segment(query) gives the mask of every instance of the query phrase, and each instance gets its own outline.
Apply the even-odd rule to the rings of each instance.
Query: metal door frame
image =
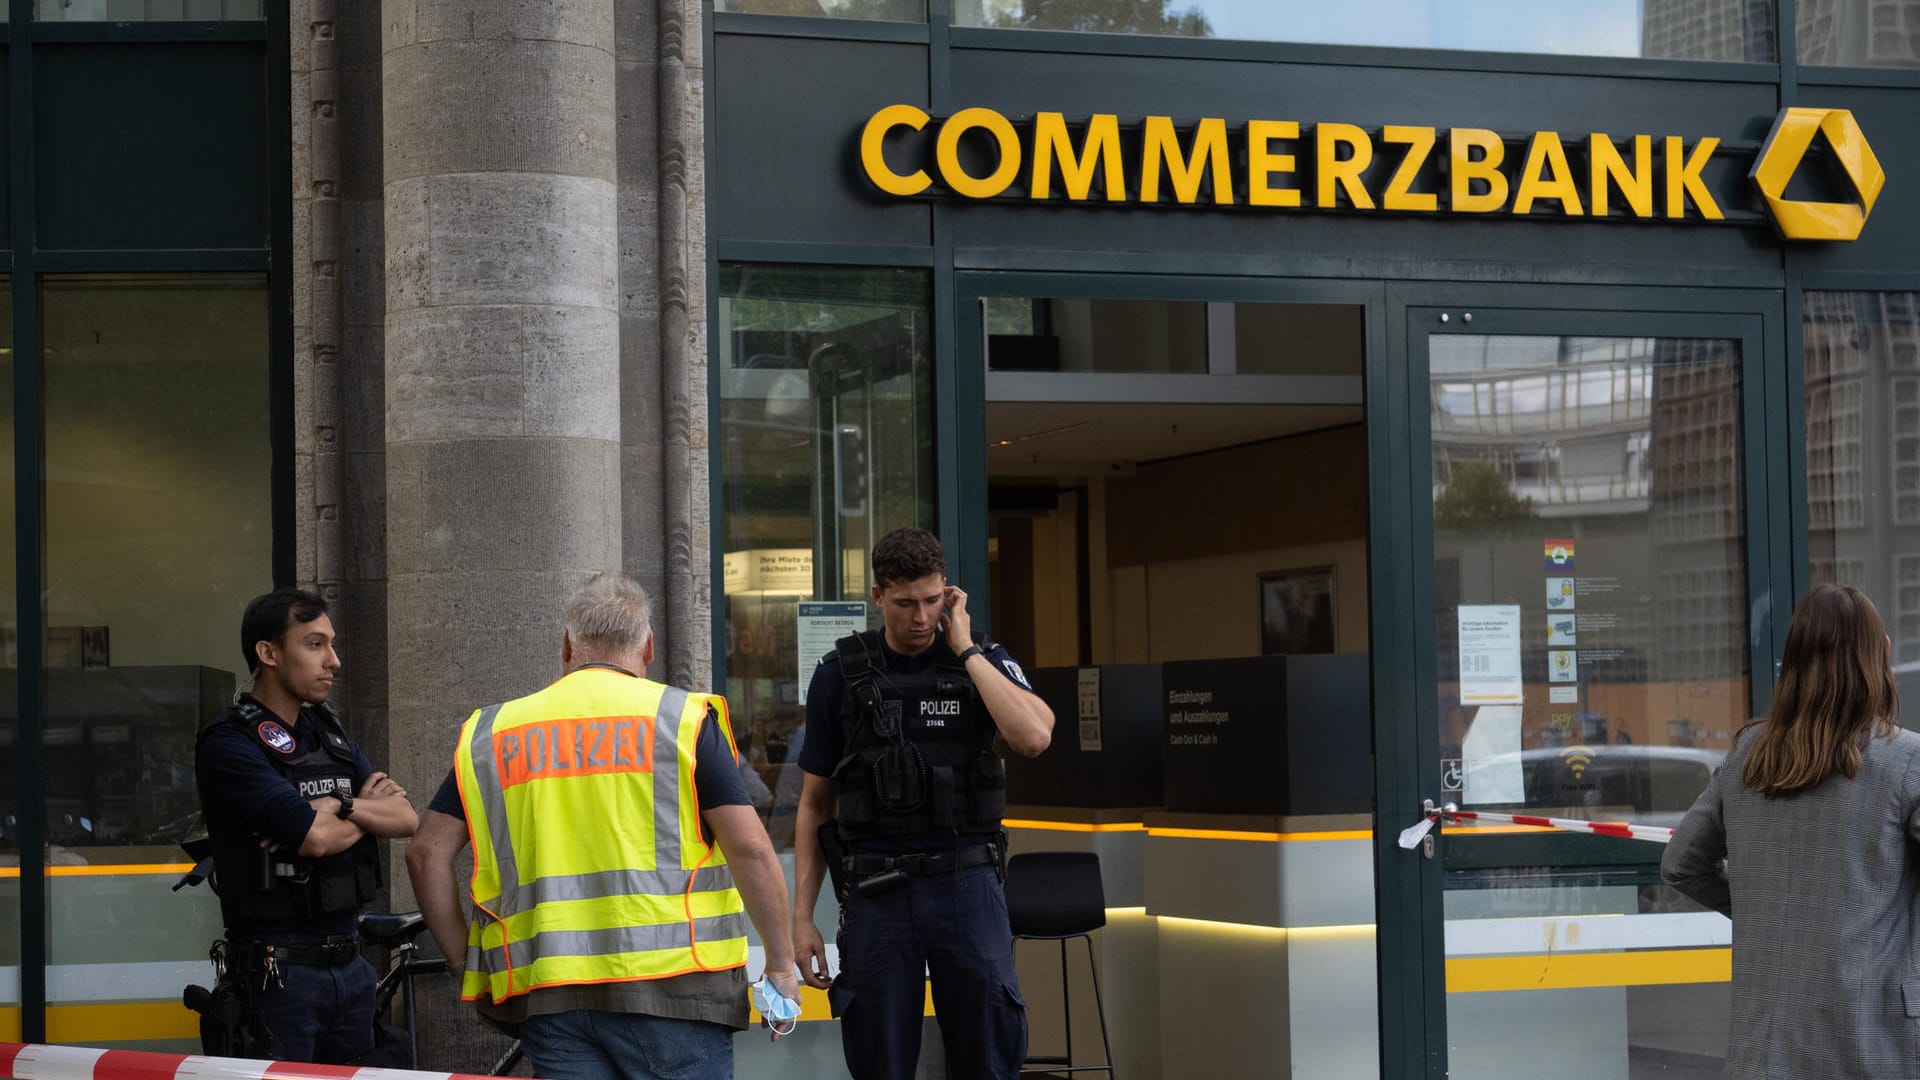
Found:
[[[1782,292],[1771,290],[1655,289],[1595,287],[1396,285],[1388,290],[1389,351],[1397,370],[1369,370],[1370,456],[1392,473],[1374,482],[1372,535],[1376,748],[1376,886],[1381,1005],[1382,1075],[1393,1080],[1438,1080],[1448,1073],[1443,902],[1444,860],[1398,849],[1397,833],[1421,818],[1423,800],[1440,797],[1436,681],[1428,342],[1435,334],[1552,334],[1732,338],[1742,342],[1742,437],[1747,547],[1751,698],[1755,711],[1765,708],[1784,630],[1781,597],[1792,598],[1796,557],[1790,502],[1793,470],[1804,466],[1803,449],[1792,444]],[[1397,667],[1407,678],[1382,678],[1379,672]]]

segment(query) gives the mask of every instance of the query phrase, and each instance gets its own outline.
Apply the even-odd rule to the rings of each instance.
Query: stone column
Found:
[[[660,646],[652,677],[697,690],[712,688],[712,607],[709,491],[704,183],[703,0],[616,0],[616,52],[620,125],[619,178],[623,398],[625,567],[655,597],[655,624]]]
[[[561,608],[570,589],[593,571],[619,568],[621,558],[613,24],[612,0],[390,0],[382,6],[386,306],[384,443],[387,504],[388,656],[392,773],[423,803],[446,774],[460,721],[475,707],[535,690],[559,674]]]
[[[448,771],[459,726],[473,708],[535,690],[559,674],[561,608],[570,589],[592,572],[620,567],[620,406],[612,0],[389,0],[381,5],[385,301],[385,451],[388,690],[391,771],[423,806]],[[463,1008],[429,1017],[422,1053],[438,1067],[480,1071],[494,1049]],[[410,888],[395,881],[395,907],[412,906]]]

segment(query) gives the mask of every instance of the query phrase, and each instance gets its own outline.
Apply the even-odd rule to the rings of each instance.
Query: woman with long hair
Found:
[[[1825,585],[1803,597],[1788,628],[1782,670],[1767,719],[1742,729],[1727,757],[1676,831],[1662,862],[1662,877],[1678,891],[1734,919],[1731,1022],[1725,1076],[1774,1080],[1920,1077],[1920,822],[1920,735],[1900,729],[1889,642],[1879,616],[1865,594],[1849,585]]]

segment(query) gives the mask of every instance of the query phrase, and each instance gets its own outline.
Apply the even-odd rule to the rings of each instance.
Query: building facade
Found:
[[[192,729],[242,683],[233,631],[245,599],[276,581],[313,585],[338,604],[349,729],[422,803],[442,779],[463,717],[557,675],[560,604],[586,573],[624,568],[655,595],[661,679],[726,692],[768,828],[789,844],[809,671],[837,632],[872,621],[864,552],[892,526],[934,528],[985,629],[1010,647],[1060,717],[1052,750],[1012,771],[1014,848],[1099,851],[1109,912],[1096,952],[1113,1058],[1129,1076],[1716,1076],[1726,1028],[1729,928],[1659,885],[1653,846],[1564,832],[1450,828],[1400,844],[1430,803],[1670,825],[1747,719],[1764,712],[1791,602],[1814,582],[1856,582],[1882,607],[1905,686],[1920,658],[1920,150],[1920,5],[1904,0],[1668,0],[1601,4],[1383,0],[1320,10],[1222,0],[584,0],[567,4],[204,0],[14,0],[7,25],[13,528],[10,755],[0,896],[22,929],[0,945],[0,1008],[30,1040],[173,1046],[192,1032],[176,999],[218,928],[211,898],[168,890],[191,819]],[[1102,1060],[1087,974],[1074,970],[1070,1041],[1052,952],[1021,953],[1037,1051]],[[822,1016],[769,1056],[741,1039],[741,1070],[838,1076],[837,1034]],[[490,1044],[430,990],[427,1035],[436,1068],[484,1066]],[[922,1072],[943,1075],[931,1029]]]

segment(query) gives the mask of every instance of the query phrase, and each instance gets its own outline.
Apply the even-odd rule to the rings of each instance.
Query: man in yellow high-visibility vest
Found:
[[[600,574],[581,587],[568,606],[560,650],[564,677],[532,695],[476,710],[464,724],[450,777],[432,803],[406,857],[413,886],[429,929],[484,1018],[519,1035],[538,1076],[550,1078],[732,1077],[732,1032],[747,1027],[747,922],[762,936],[766,977],[779,992],[798,1002],[784,872],[740,779],[724,698],[669,687],[643,678],[654,652],[646,594],[622,574]],[[474,850],[471,922],[464,918],[455,883],[454,858],[470,842]]]

